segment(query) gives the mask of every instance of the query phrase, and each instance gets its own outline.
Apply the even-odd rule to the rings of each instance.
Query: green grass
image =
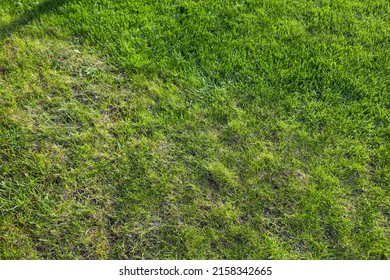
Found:
[[[228,0],[91,1],[87,0],[13,1],[0,0],[0,259],[390,259],[390,3],[385,0],[284,0]]]

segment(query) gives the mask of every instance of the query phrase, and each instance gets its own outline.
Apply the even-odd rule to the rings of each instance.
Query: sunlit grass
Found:
[[[390,215],[389,147],[390,7],[388,1],[275,1],[87,1],[0,1],[0,259],[382,259],[390,259],[389,219]]]

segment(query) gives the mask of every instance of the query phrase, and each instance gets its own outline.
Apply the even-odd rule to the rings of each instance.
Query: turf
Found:
[[[283,0],[224,0],[92,1],[86,0],[0,1],[0,259],[390,259],[390,113],[390,3],[385,0]]]

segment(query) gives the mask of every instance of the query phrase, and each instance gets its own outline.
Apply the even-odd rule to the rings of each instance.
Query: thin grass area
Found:
[[[390,9],[388,1],[228,1],[66,1],[62,0],[13,2],[0,0],[0,259],[390,259],[390,140],[390,83]]]

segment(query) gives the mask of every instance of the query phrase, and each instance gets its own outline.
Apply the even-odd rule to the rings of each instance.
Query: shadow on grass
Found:
[[[35,19],[39,18],[45,14],[56,13],[58,10],[58,8],[65,4],[74,1],[72,0],[45,0],[30,10],[25,12],[20,16],[14,20],[7,24],[0,26],[0,40],[4,40],[18,30],[19,28],[29,24]]]

